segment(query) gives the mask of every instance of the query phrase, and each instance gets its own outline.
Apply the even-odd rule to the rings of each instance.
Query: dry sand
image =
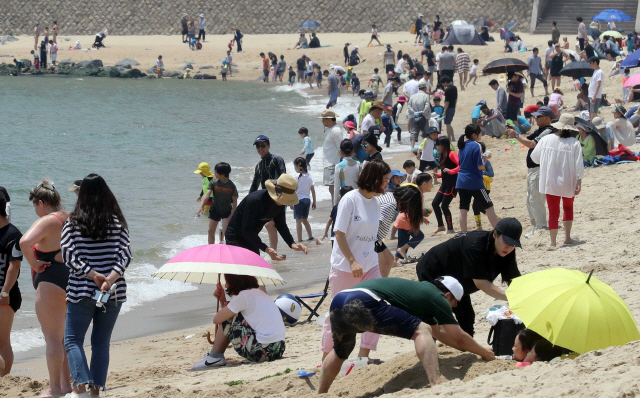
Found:
[[[515,368],[509,361],[483,362],[474,355],[441,346],[440,371],[448,381],[431,389],[414,353],[412,342],[383,336],[373,357],[383,360],[383,365],[369,366],[335,382],[329,395],[344,397],[372,397],[387,394],[423,396],[429,394],[452,396],[529,396],[632,397],[640,394],[640,342],[593,352],[556,364],[537,363],[524,369]],[[177,397],[304,397],[317,393],[318,376],[300,380],[295,374],[297,369],[315,370],[320,361],[319,343],[321,327],[312,321],[288,329],[287,350],[283,360],[258,365],[250,364],[228,349],[228,367],[202,372],[189,372],[190,368],[209,348],[204,336],[210,325],[115,343],[112,347],[108,397]],[[574,232],[583,242],[548,253],[549,233],[543,232],[523,241],[523,248],[516,251],[520,270],[524,273],[555,267],[595,271],[594,276],[609,284],[629,305],[636,321],[640,321],[640,257],[636,244],[640,226],[640,201],[635,199],[639,171],[636,163],[587,170],[581,194],[576,198]],[[73,60],[99,58],[109,65],[127,56],[150,66],[159,52],[163,54],[168,70],[186,59],[203,64],[215,64],[222,59],[223,51],[208,54],[209,42],[199,54],[182,47],[178,37],[109,37],[105,43],[111,48],[87,53],[69,52]],[[525,149],[507,140],[484,140],[493,153],[492,163],[496,173],[491,194],[498,216],[519,218],[526,230],[530,225],[525,203],[526,187]],[[251,69],[261,65],[256,53],[270,51],[283,54],[290,63],[303,52],[286,50],[296,39],[295,35],[245,36],[245,53],[233,56],[241,72],[234,79],[254,80],[260,72]],[[15,375],[0,379],[0,397],[32,397],[46,386],[46,361],[42,358],[14,365]],[[365,46],[369,40],[366,34],[321,34],[321,41],[334,47],[303,51],[323,65],[342,62],[342,45],[347,41]],[[492,106],[495,102],[494,92],[486,85],[491,77],[480,77],[477,86],[461,93],[454,127],[458,133],[469,120],[472,106],[484,97]],[[489,326],[481,314],[496,301],[479,292],[471,297],[476,311],[476,339],[485,342]],[[481,66],[502,56],[500,42],[478,48],[464,46],[472,58],[481,58]],[[401,40],[411,40],[409,33],[382,33],[382,41],[400,49],[417,53],[410,43],[397,44]],[[381,67],[380,47],[362,49],[368,61],[357,69],[368,75],[374,66]],[[604,91],[611,97],[621,95],[620,76],[605,79]],[[22,48],[28,54],[28,43],[22,38],[0,48],[2,54]],[[413,266],[392,269],[391,276],[416,279]],[[384,157],[395,168],[399,168],[409,154]],[[523,35],[524,43],[542,45],[548,37]],[[424,250],[449,237],[445,235],[425,241],[418,249]],[[566,79],[563,85],[567,99],[575,95]],[[458,226],[457,200],[452,205],[454,226]],[[211,37],[221,48],[229,38]],[[288,370],[294,372],[257,381],[263,377]],[[436,228],[432,225],[422,227],[427,237]],[[604,109],[600,114],[609,122],[611,115]],[[603,62],[603,68],[607,73],[613,63]],[[519,53],[516,57],[524,59],[531,53]],[[436,190],[424,199],[431,201]],[[329,250],[327,244],[315,250]],[[527,92],[527,104],[533,102]],[[68,58],[62,52],[58,59]],[[329,307],[326,301],[321,311]]]

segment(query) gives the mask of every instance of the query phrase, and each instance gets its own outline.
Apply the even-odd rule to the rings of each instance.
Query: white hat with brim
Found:
[[[578,131],[578,129],[574,126],[575,122],[575,118],[572,114],[566,113],[561,115],[558,121],[550,125],[553,127],[559,130],[565,130]]]
[[[603,119],[599,117],[596,117],[591,120],[592,124],[593,123],[596,128],[600,129],[604,129],[606,128],[606,124]]]
[[[200,14],[199,16],[200,18],[204,18],[204,14]]]
[[[277,180],[267,180],[265,183],[266,188],[271,198],[279,204],[286,206],[292,206],[299,203],[299,199],[296,191],[297,187],[297,179],[288,174],[283,174]]]

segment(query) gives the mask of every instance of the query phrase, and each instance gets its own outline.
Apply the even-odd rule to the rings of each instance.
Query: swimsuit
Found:
[[[34,288],[37,289],[40,282],[48,282],[57,286],[66,291],[69,278],[69,270],[64,263],[58,262],[55,258],[58,253],[60,253],[61,249],[51,252],[41,252],[34,244],[33,248],[36,259],[40,261],[49,262],[50,266],[41,273],[37,273],[32,270],[32,279]],[[65,221],[59,216],[55,214],[50,214],[57,218],[62,224]]]

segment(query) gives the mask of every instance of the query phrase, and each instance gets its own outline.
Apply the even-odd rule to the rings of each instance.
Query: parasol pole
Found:
[[[207,338],[208,342],[212,345],[214,344],[214,341],[211,340],[210,332],[208,330],[207,334]],[[214,335],[214,339],[217,334],[218,326],[218,324],[215,324]],[[220,302],[221,301],[217,300],[216,310],[216,314],[219,310]],[[218,283],[216,286],[220,284],[220,275],[218,272]]]
[[[590,279],[595,269],[592,269],[590,273],[589,274],[588,279],[586,281],[587,284],[589,284]]]

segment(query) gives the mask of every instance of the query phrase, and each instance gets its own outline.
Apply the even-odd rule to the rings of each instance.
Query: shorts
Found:
[[[235,350],[240,356],[252,362],[257,363],[281,359],[286,348],[284,340],[267,344],[262,344],[257,341],[255,330],[248,324],[240,312],[232,318],[222,323],[223,331],[224,335],[229,339]]]
[[[435,71],[435,65],[431,65],[427,67],[427,69],[432,75]]]
[[[16,281],[16,283],[13,287],[9,292],[9,305],[13,310],[15,314],[21,307],[22,301],[21,293]]]
[[[596,98],[595,104],[592,103],[590,99],[589,102],[589,112],[592,113],[598,113],[598,110],[602,99],[600,98]]]
[[[333,165],[324,168],[323,177],[323,182],[324,186],[330,186],[334,185],[335,179],[335,165]]]
[[[188,33],[188,28],[183,27],[182,31],[182,35],[187,35]]]
[[[304,199],[300,199],[298,204],[294,205],[294,219],[298,220],[301,219],[308,219],[310,208],[311,203],[309,198],[302,198]]]
[[[476,208],[483,211],[494,206],[489,196],[489,195],[485,189],[478,189],[474,190],[464,189],[459,188],[458,193],[460,198],[460,202],[459,209],[468,211],[470,207],[472,197],[474,200],[474,205],[476,201],[478,204]]]
[[[219,212],[216,208],[215,206],[211,206],[209,212],[209,219],[219,222],[223,219],[229,218],[231,214],[231,211],[225,212]]]
[[[378,39],[377,35],[372,35],[371,38],[373,40],[377,40]]]
[[[430,170],[434,169],[438,167],[438,164],[434,161],[420,160],[419,169],[422,174],[425,170]]]
[[[268,77],[269,73],[269,70],[267,69],[263,69],[263,73],[264,77]]]
[[[299,79],[303,79],[305,76],[306,71],[302,70],[298,70],[297,72],[297,76]]]
[[[330,308],[330,321],[335,353],[341,360],[346,360],[355,347],[357,333],[369,332],[398,337],[410,340],[422,321],[417,317],[413,315],[363,291],[346,289],[339,293],[333,298]]]
[[[55,62],[57,59],[57,53],[53,53],[52,55],[51,53],[51,58],[52,62]]]
[[[507,104],[506,119],[511,120],[515,122],[517,119],[518,114],[519,104]]]
[[[374,251],[379,254],[380,253],[381,253],[388,248],[387,247],[383,241],[380,241],[376,240],[374,247]]]
[[[412,125],[410,132],[410,141],[418,142],[419,131],[415,131]]]
[[[448,108],[445,115],[444,122],[445,125],[451,124],[453,119],[455,115],[455,108]]]
[[[451,80],[451,81],[453,84],[454,70],[442,70],[441,72],[441,76],[448,76]]]

